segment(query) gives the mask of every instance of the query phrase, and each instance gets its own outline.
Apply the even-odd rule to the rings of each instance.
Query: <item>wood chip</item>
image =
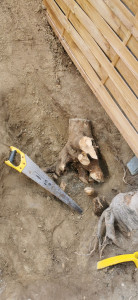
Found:
[[[63,181],[61,181],[60,187],[64,192],[67,184]]]
[[[85,191],[88,196],[89,194],[89,196],[94,194],[95,192],[94,188],[90,187],[87,187],[83,190]]]

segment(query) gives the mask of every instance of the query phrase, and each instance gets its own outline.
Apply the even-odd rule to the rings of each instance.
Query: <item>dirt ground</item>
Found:
[[[82,216],[57,200],[46,191],[23,175],[5,165],[3,161],[9,157],[9,148],[5,145],[14,145],[23,151],[42,168],[51,164],[57,159],[58,154],[65,144],[68,137],[68,120],[72,117],[91,119],[95,139],[100,148],[101,155],[107,166],[104,170],[105,174],[105,182],[101,184],[92,184],[99,195],[104,195],[109,202],[120,191],[127,191],[136,188],[137,182],[137,177],[131,177],[128,170],[125,177],[127,184],[123,181],[124,167],[133,154],[124,140],[90,90],[53,33],[46,19],[45,11],[41,9],[41,0],[30,1],[0,0],[0,7],[0,138],[0,300],[35,300],[39,299],[58,300],[102,300],[106,299],[131,300],[138,299],[138,291],[137,286],[138,274],[133,263],[127,263],[99,271],[96,270],[96,264],[99,259],[98,252],[91,256],[78,254],[87,254],[92,247],[93,236],[95,235],[98,219],[93,212],[92,197],[88,197],[84,192],[85,184],[78,180],[78,176],[71,166],[62,177],[67,184],[65,191],[83,208]],[[122,250],[112,245],[105,250],[104,257],[122,254]],[[137,250],[132,248],[130,242],[125,252],[133,252]],[[60,177],[58,184],[62,181]]]

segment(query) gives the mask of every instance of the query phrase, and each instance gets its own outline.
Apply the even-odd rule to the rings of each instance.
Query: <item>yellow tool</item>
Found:
[[[135,264],[137,269],[138,267],[138,252],[134,252],[136,253],[130,254],[121,255],[117,256],[108,258],[98,262],[97,265],[97,269],[102,269],[106,267],[121,263],[126,262],[133,261]]]
[[[10,146],[11,153],[9,158],[10,159],[4,162],[9,166],[13,168],[19,172],[21,173],[25,167],[26,166],[26,162],[25,155],[23,152],[16,148],[17,147]],[[13,162],[16,155],[16,153],[20,154],[20,164],[17,166],[14,165]]]

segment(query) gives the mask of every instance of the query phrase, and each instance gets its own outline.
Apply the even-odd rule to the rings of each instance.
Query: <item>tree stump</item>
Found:
[[[128,237],[130,236],[132,240],[131,241],[131,245],[134,238],[138,244],[138,189],[137,191],[124,193],[120,193],[114,197],[109,207],[103,211],[103,212],[99,220],[97,234],[97,246],[99,243],[99,248],[101,255],[103,250],[107,245],[111,243],[111,242],[120,247],[122,247],[122,246],[118,240],[117,240],[115,232],[115,225],[116,223],[118,227],[122,234]]]
[[[68,140],[66,144],[60,153],[57,161],[54,165],[49,168],[46,169],[46,172],[54,172],[54,170],[59,177],[65,170],[67,165],[67,164],[71,162],[75,162],[76,164],[76,168],[78,171],[80,180],[84,182],[88,182],[88,177],[98,182],[103,182],[104,178],[103,173],[100,167],[99,163],[97,147],[95,143],[94,139],[92,136],[91,126],[91,122],[89,120],[76,118],[74,119],[70,119],[69,122],[69,136]]]

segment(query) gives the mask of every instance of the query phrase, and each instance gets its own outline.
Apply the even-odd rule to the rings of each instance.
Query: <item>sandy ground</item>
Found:
[[[93,132],[103,158],[107,165],[105,184],[92,184],[99,195],[104,195],[109,202],[120,191],[127,191],[137,187],[137,177],[131,177],[127,171],[125,179],[128,184],[123,183],[124,170],[123,166],[134,155],[90,90],[54,35],[46,20],[45,11],[41,9],[41,2],[37,0],[31,1],[1,0],[0,11],[0,140],[0,287],[0,300],[34,300],[38,299],[59,300],[80,300],[95,299],[102,300],[106,299],[131,300],[138,299],[138,291],[137,286],[138,274],[133,263],[129,263],[98,271],[96,269],[96,264],[99,259],[98,252],[91,256],[79,255],[75,253],[88,253],[92,246],[92,242],[98,219],[93,213],[92,198],[87,196],[84,192],[85,185],[79,181],[78,176],[71,167],[62,178],[67,184],[66,191],[84,210],[82,217],[57,200],[46,191],[23,175],[8,167],[3,163],[9,154],[9,148],[5,145],[14,145],[23,151],[42,168],[56,161],[58,154],[65,144],[68,137],[68,121],[70,117],[87,118],[92,121]],[[122,254],[122,250],[110,245],[105,251],[105,257]],[[128,242],[128,248],[125,252],[135,251]],[[60,184],[61,177],[57,183]]]

